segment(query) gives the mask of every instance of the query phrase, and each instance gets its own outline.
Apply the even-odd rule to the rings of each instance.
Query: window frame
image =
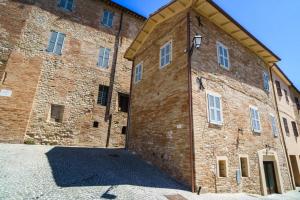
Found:
[[[228,160],[227,156],[217,156],[217,177],[220,178],[228,178],[229,176],[228,170],[230,169],[228,169],[229,167],[228,168],[229,163],[228,165]],[[220,166],[219,162],[221,161],[225,161],[225,167],[226,167],[225,171],[226,175],[224,176],[220,176]]]
[[[159,68],[162,69],[171,64],[173,59],[173,42],[174,41],[170,40],[168,41],[161,46],[159,52]],[[167,44],[168,46],[170,43],[170,49],[169,58],[169,62],[164,64],[163,66],[161,60],[162,59],[161,50],[165,48],[166,48]]]
[[[286,136],[288,136],[289,138],[290,134],[287,118],[283,117],[282,117],[283,125],[285,130]]]
[[[222,96],[216,93],[209,91],[206,94],[207,105],[207,109],[208,123],[221,126],[224,122],[223,117],[223,113],[222,100]],[[209,96],[213,96],[214,98],[214,105],[215,103],[215,98],[219,98],[220,106],[220,110],[219,108],[220,114],[220,121],[212,120],[211,121],[210,111]],[[213,112],[215,113],[213,114],[216,114],[217,110]],[[216,116],[217,118],[217,115]]]
[[[284,90],[285,98],[286,99],[286,103],[289,104],[289,97],[288,92],[285,88]]]
[[[98,66],[101,69],[108,69],[110,66],[110,55],[112,51],[110,48],[106,47],[100,46],[98,56],[97,68]],[[102,60],[101,60],[103,65],[104,62],[105,64],[106,54],[109,49],[108,59],[107,62],[107,66],[101,66],[100,63],[101,49],[105,50],[103,52]]]
[[[217,60],[218,64],[220,67],[229,71],[231,67],[230,57],[229,52],[229,48],[219,41],[218,40],[216,44],[217,50]],[[227,52],[228,67],[225,67],[227,66],[221,64],[221,61],[220,56],[221,56],[219,51],[219,47],[221,47],[223,51],[224,48]],[[224,63],[225,65],[225,62]]]
[[[239,157],[239,163],[240,173],[242,178],[247,178],[251,177],[250,174],[250,170],[251,172],[250,168],[250,164],[249,157],[248,155],[240,154]],[[247,163],[246,162],[247,166],[247,176],[243,176],[242,164],[241,159],[246,159]]]
[[[262,128],[261,119],[260,115],[259,110],[257,107],[253,106],[249,106],[250,116],[250,120],[251,128],[252,132],[260,134],[262,133]],[[255,129],[254,127],[252,115],[252,110],[256,111],[257,113],[258,119],[254,119],[259,122],[259,129]]]
[[[118,92],[118,110],[119,112],[128,113],[129,109],[129,99],[130,95],[129,94],[125,94],[125,93]],[[122,110],[121,106],[120,105],[121,97],[123,97],[128,98],[127,103],[127,111]]]
[[[114,12],[107,9],[105,9],[104,8],[103,13],[101,20],[101,24],[106,27],[111,28],[113,27],[115,13]],[[104,21],[105,13],[108,13],[107,23],[105,22]],[[111,22],[111,26],[109,23],[110,19],[110,15],[112,17]]]
[[[98,90],[97,101],[97,105],[103,106],[106,107],[108,103],[108,98],[109,90],[109,86],[104,85],[100,84],[99,83]],[[100,89],[101,87],[106,88],[107,88],[107,93],[105,105],[103,104],[102,99],[103,98],[101,94],[101,101],[100,99],[99,101],[99,96],[100,94],[99,94],[101,90]]]
[[[275,84],[277,93],[277,95],[280,97],[284,96],[282,94],[282,90],[280,81],[279,80],[275,80]]]
[[[263,74],[263,87],[265,92],[270,93],[270,77],[268,73],[264,71]],[[267,81],[266,79],[267,77]]]
[[[50,106],[50,110],[49,114],[48,121],[52,123],[62,124],[64,120],[64,118],[65,106],[60,104],[51,103]],[[59,121],[55,120],[57,119],[55,118],[56,119],[52,118],[52,113],[53,109],[52,108],[54,107],[60,107],[60,111],[62,111],[58,114],[60,114],[59,119]]]
[[[291,121],[292,126],[294,134],[295,137],[299,137],[299,133],[297,123],[295,121]]]
[[[58,8],[64,11],[71,12],[73,12],[75,5],[74,7],[75,3],[75,0],[72,1],[72,7],[70,11],[67,7],[68,3],[70,0],[65,0],[66,2],[64,6],[65,7],[60,7],[60,4],[62,0],[58,0]]]
[[[143,62],[141,62],[137,64],[134,69],[134,83],[136,84],[142,80],[143,74]],[[138,66],[139,67],[141,68],[140,73],[140,78],[141,79],[137,80],[137,71],[136,71]]]
[[[270,117],[270,121],[272,132],[274,137],[277,138],[279,137],[279,131],[276,118],[274,114],[270,113],[269,115]],[[274,121],[274,125],[273,123]]]
[[[48,44],[46,50],[49,53],[54,55],[61,56],[63,55],[63,51],[66,37],[66,34],[58,31],[51,30],[50,32],[50,36],[48,40]],[[60,50],[60,54],[56,53],[56,49],[58,41],[59,35],[63,35],[64,36],[61,49]],[[51,40],[52,36],[53,33],[57,33],[56,40],[55,38],[55,43],[52,51],[49,51],[49,49],[48,51]]]

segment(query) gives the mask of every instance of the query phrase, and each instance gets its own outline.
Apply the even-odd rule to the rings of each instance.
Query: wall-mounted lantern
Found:
[[[202,41],[202,36],[198,34],[196,34],[193,39],[193,47],[196,47],[194,48],[199,49],[201,45]]]

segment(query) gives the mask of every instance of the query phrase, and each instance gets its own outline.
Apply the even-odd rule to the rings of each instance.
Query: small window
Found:
[[[229,53],[228,48],[221,43],[219,41],[217,44],[218,63],[221,67],[222,67],[226,69],[229,69],[230,68]]]
[[[62,8],[68,11],[72,11],[73,7],[73,0],[59,0],[59,2],[58,7]]]
[[[219,159],[218,162],[218,176],[221,177],[227,177],[227,160]]]
[[[240,157],[240,166],[242,177],[249,177],[249,168],[248,157]]]
[[[142,73],[143,67],[141,62],[140,64],[136,65],[135,68],[135,73],[134,82],[137,83],[142,79]]]
[[[98,121],[94,121],[93,123],[93,127],[96,128],[100,127],[99,126],[99,122]]]
[[[269,87],[269,76],[265,71],[263,74],[264,89],[264,90],[269,93],[270,88]]]
[[[287,90],[284,89],[285,99],[286,97],[286,102],[289,103],[289,99]]]
[[[298,98],[296,96],[295,98],[295,103],[298,111],[299,109],[300,111],[300,103]]]
[[[162,68],[170,64],[172,59],[172,42],[170,42],[172,41],[168,42],[160,48],[160,68]]]
[[[102,20],[102,24],[109,27],[112,27],[113,23],[114,13],[110,11],[106,10],[105,9],[103,15]]]
[[[56,122],[61,123],[63,120],[64,106],[60,105],[58,105],[52,104],[51,106],[51,110],[50,119],[52,122]]]
[[[108,98],[108,94],[109,88],[108,86],[100,85],[99,87],[98,98],[97,103],[103,106],[106,106],[107,104]]]
[[[119,93],[119,106],[118,110],[122,112],[128,112],[129,96],[130,95]]]
[[[122,134],[125,135],[127,134],[127,126],[123,126],[122,129]]]
[[[277,91],[278,96],[282,96],[282,92],[280,83],[277,79],[275,82],[275,83]]]
[[[274,115],[270,114],[270,121],[272,129],[272,134],[273,132],[274,137],[278,137],[278,131],[276,123],[276,119]]]
[[[101,47],[99,53],[98,61],[97,66],[101,68],[108,68],[109,64],[109,60],[111,49],[107,48]]]
[[[222,97],[211,94],[208,94],[208,108],[209,122],[213,124],[221,125],[223,121],[222,116],[221,102],[221,98]]]
[[[290,135],[287,119],[285,118],[283,118],[283,122],[285,130],[287,136],[291,136]]]
[[[64,42],[65,34],[58,32],[52,31],[51,34],[48,46],[47,51],[55,54],[60,55],[62,54],[62,50]]]
[[[261,131],[260,116],[257,108],[253,107],[250,107],[251,123],[252,127],[252,131],[257,132],[255,133],[260,133]]]
[[[297,127],[296,122],[293,121],[292,124],[294,135],[296,137],[300,136],[299,135]]]

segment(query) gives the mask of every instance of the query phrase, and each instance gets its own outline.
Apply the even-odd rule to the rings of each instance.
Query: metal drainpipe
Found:
[[[188,78],[188,83],[189,109],[189,126],[190,132],[189,130],[190,149],[190,155],[191,175],[191,180],[192,192],[195,192],[195,172],[194,153],[194,138],[193,119],[193,114],[192,95],[192,84],[191,65],[191,56],[192,54],[190,53],[191,45],[190,34],[191,30],[190,23],[190,13],[188,10],[187,17],[187,58]]]
[[[108,96],[108,100],[106,108],[105,119],[105,121],[109,120],[110,118],[111,113],[110,113],[113,90],[114,86],[115,76],[117,64],[117,60],[119,48],[120,42],[120,37],[122,29],[123,19],[123,12],[121,12],[120,19],[119,28],[117,33],[115,37],[114,54],[112,65],[110,80],[109,92]]]
[[[285,139],[283,135],[283,127],[282,127],[280,115],[278,105],[277,97],[275,93],[274,81],[272,72],[272,68],[273,68],[275,64],[273,64],[269,69],[270,76],[271,78],[273,93],[274,98],[276,106],[275,105],[276,109],[277,116],[279,120],[279,125],[281,133],[282,141],[284,148],[284,152],[285,152],[288,165],[288,168],[290,173],[290,177],[293,189],[295,190],[296,189],[292,174],[292,171],[289,156],[287,150],[287,145],[286,147]]]

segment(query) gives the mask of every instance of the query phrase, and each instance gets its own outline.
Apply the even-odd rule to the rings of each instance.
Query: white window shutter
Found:
[[[102,67],[103,65],[104,53],[105,49],[102,47],[101,47],[99,52],[98,65],[98,66]]]
[[[114,14],[111,12],[109,12],[108,23],[109,26],[112,27]]]
[[[59,55],[61,55],[62,47],[63,47],[64,39],[65,35],[61,33],[58,33],[56,46],[55,47],[55,53]]]
[[[51,31],[51,34],[47,50],[49,52],[53,52],[55,47],[57,37],[58,33],[53,31],[52,33]]]
[[[109,63],[109,59],[110,53],[111,50],[108,48],[105,49],[104,60],[104,66],[102,67],[108,67]]]

